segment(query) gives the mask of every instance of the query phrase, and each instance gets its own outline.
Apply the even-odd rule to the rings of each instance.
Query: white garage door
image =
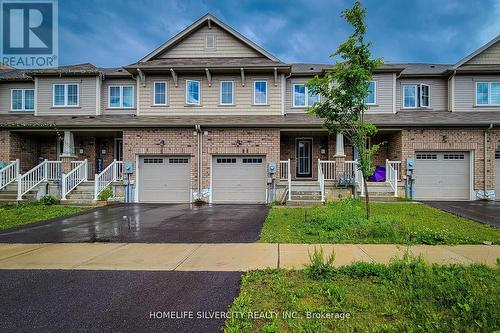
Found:
[[[266,165],[265,158],[260,156],[214,156],[212,162],[212,203],[265,203],[266,199]]]
[[[495,152],[495,194],[496,200],[500,200],[500,151],[499,151]]]
[[[417,200],[470,200],[470,157],[468,152],[417,152],[416,157],[415,174],[416,178],[415,185],[415,196]]]
[[[139,174],[139,202],[158,202],[185,203],[190,202],[190,161],[189,157],[183,156],[145,156],[140,157]]]

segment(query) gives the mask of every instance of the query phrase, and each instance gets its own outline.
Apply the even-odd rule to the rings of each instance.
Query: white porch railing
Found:
[[[62,162],[60,161],[47,161],[47,180],[52,180],[52,181],[61,179]]]
[[[94,200],[97,200],[100,193],[110,184],[115,181],[123,179],[122,170],[123,162],[115,160],[100,173],[95,175],[94,186]]]
[[[352,162],[354,173],[354,178],[355,186],[360,188],[360,196],[363,197],[365,196],[365,187],[363,175],[362,171],[358,169],[358,164],[357,160]]]
[[[324,180],[335,180],[337,179],[336,166],[336,162],[334,161],[322,160],[318,159],[318,164],[319,168],[317,169],[322,171]],[[318,177],[318,182],[319,180],[319,176]],[[319,175],[319,171],[318,171],[318,175]]]
[[[37,186],[43,181],[47,180],[47,170],[48,162],[49,161],[45,160],[24,174],[19,176],[18,183],[18,189],[17,200],[22,200],[22,196]]]
[[[321,202],[324,202],[325,200],[325,175],[323,171],[322,161],[318,160],[318,179],[320,188],[321,196]]]
[[[66,196],[80,184],[84,181],[86,181],[88,177],[88,163],[86,159],[80,163],[71,164],[76,166],[71,171],[66,174],[62,174],[62,179],[61,183],[62,187],[61,192],[61,200],[66,200]]]
[[[19,174],[19,159],[15,159],[17,160],[13,161],[9,164],[1,169],[0,170],[0,190],[1,190],[11,183],[15,181],[18,178]]]
[[[291,178],[291,167],[290,169],[291,163],[289,158],[288,160],[284,161],[280,161],[280,180],[284,181],[286,180],[288,184],[288,200],[291,200],[292,181]]]
[[[400,170],[401,161],[392,161],[386,160],[386,180],[390,185],[394,192],[394,196],[397,197],[398,195],[398,181],[399,177],[398,170]]]

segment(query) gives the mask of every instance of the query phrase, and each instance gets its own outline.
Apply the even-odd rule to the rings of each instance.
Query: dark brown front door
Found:
[[[296,139],[296,177],[301,177],[308,178],[312,177],[312,139]]]

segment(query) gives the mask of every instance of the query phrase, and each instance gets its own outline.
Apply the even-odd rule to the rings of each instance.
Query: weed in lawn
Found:
[[[324,252],[322,246],[319,249],[315,248],[313,254],[309,253],[310,264],[307,268],[306,271],[309,277],[315,280],[325,279],[325,278],[333,276],[335,269],[333,265],[335,258],[335,253],[334,251],[327,257],[325,262],[324,256]]]

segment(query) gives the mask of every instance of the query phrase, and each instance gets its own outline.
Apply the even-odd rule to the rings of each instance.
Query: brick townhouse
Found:
[[[199,199],[213,203],[261,203],[276,200],[293,202],[327,200],[350,195],[365,195],[356,166],[357,153],[341,134],[330,135],[323,129],[321,120],[306,114],[305,109],[322,98],[308,91],[304,82],[331,69],[331,64],[286,64],[212,15],[205,15],[135,63],[120,68],[99,68],[87,63],[48,69],[24,71],[3,66],[0,70],[0,158],[3,168],[0,172],[0,189],[7,198],[21,200],[48,190],[64,200],[82,201],[93,200],[106,186],[114,186],[116,196],[123,196],[123,187],[128,184],[127,200],[135,202],[192,202]],[[416,200],[471,200],[500,198],[500,38],[499,36],[455,64],[384,64],[374,72],[366,102],[370,106],[366,118],[380,128],[370,143],[384,142],[374,161],[384,176],[368,184],[382,197],[408,196]]]

